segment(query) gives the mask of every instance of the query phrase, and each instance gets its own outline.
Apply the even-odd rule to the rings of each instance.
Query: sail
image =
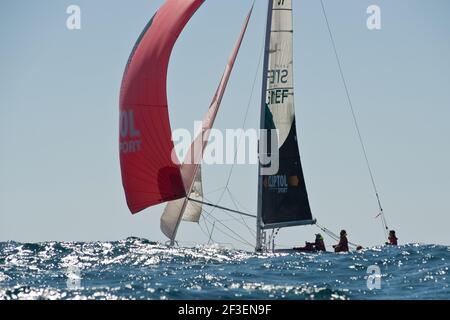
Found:
[[[201,166],[199,166],[193,183],[192,188],[188,196],[188,198],[196,201],[188,201],[185,211],[183,215],[182,220],[190,222],[199,222],[202,211],[202,206],[201,202],[203,201],[203,190],[202,185]]]
[[[263,81],[263,97],[261,115],[261,128],[268,130],[277,130],[279,161],[279,171],[274,175],[262,175],[260,169],[259,186],[259,201],[258,208],[260,228],[264,229],[313,223],[311,212],[300,159],[295,120],[294,96],[293,61],[293,29],[292,0],[269,0],[269,7],[266,44],[266,52],[264,65],[266,77]]]
[[[130,211],[136,213],[151,206],[172,200],[182,198],[187,194],[180,167],[172,153],[174,148],[169,120],[166,86],[167,73],[170,54],[179,35],[187,23],[196,11],[205,0],[167,0],[145,28],[134,47],[127,64],[123,78],[120,96],[120,160],[123,186]]]
[[[199,166],[190,192],[186,198],[171,201],[167,204],[165,209],[161,218],[161,228],[164,234],[171,235],[174,229],[169,228],[172,226],[175,226],[180,215],[182,215],[182,220],[190,222],[199,222],[202,211],[203,192],[202,188],[201,173],[201,166]],[[196,200],[191,202],[189,199]]]
[[[201,183],[201,179],[197,180],[196,177],[200,170],[200,164],[202,160],[204,150],[207,144],[209,137],[211,128],[212,128],[218,112],[233,68],[246,31],[252,12],[253,6],[245,19],[244,25],[240,33],[232,53],[229,59],[222,77],[211,104],[206,114],[202,123],[202,129],[192,144],[188,152],[181,168],[181,172],[183,180],[186,184],[187,194],[191,196],[197,181],[197,186]],[[180,221],[186,213],[186,209],[188,209],[196,206],[198,212],[198,204],[191,202],[187,196],[185,199],[174,201],[168,203],[161,218],[160,224],[161,230],[168,238],[174,241]],[[189,216],[186,220],[191,220]]]

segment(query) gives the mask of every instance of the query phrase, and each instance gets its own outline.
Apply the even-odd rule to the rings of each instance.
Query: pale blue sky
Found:
[[[0,4],[0,173],[0,241],[93,240],[115,240],[137,235],[153,240],[165,240],[159,229],[159,220],[163,207],[152,208],[134,217],[128,212],[121,184],[118,156],[118,98],[123,69],[136,38],[162,1],[140,0],[100,0],[42,1],[6,0]],[[326,0],[325,2],[363,134],[365,138],[389,224],[398,230],[399,241],[449,244],[450,182],[450,2],[446,0]],[[374,220],[377,207],[356,135],[318,0],[294,0],[296,109],[304,170],[314,216],[323,224],[334,230],[346,228],[352,241],[367,245],[384,242],[379,222]],[[235,0],[208,0],[195,15],[181,36],[172,55],[168,85],[172,128],[193,128],[193,121],[201,119],[210,102],[251,1]],[[266,7],[265,1],[257,0],[256,7],[216,123],[218,128],[239,128],[248,102],[262,42]],[[237,166],[229,187],[245,208],[254,213],[256,209],[256,166]],[[203,171],[206,192],[223,187],[230,166],[206,166]],[[278,239],[283,244],[298,244],[310,238],[316,230],[311,226],[283,230]],[[369,31],[366,27],[366,8],[372,4],[380,5],[382,12],[382,31]],[[66,8],[71,4],[80,5],[82,12],[82,31],[66,30]],[[178,238],[185,243],[207,241],[197,226],[183,223]],[[247,127],[259,127],[259,82],[253,98]],[[217,232],[214,239],[238,244]],[[251,240],[245,230],[230,222],[232,227]],[[232,206],[226,197],[221,205]],[[208,196],[213,202],[219,194],[212,194]]]

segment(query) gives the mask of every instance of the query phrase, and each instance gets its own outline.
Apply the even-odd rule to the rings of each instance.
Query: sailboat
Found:
[[[205,0],[167,0],[147,25],[133,48],[124,73],[120,95],[120,160],[123,185],[129,210],[134,214],[156,205],[167,203],[160,221],[161,230],[173,246],[176,242],[176,235],[181,221],[199,222],[204,204],[226,210],[243,213],[205,202],[203,198],[201,167],[202,156],[217,114],[251,17],[253,6],[247,15],[220,82],[202,123],[202,130],[194,140],[183,162],[179,162],[174,150],[169,119],[166,85],[168,65],[171,52],[177,39],[185,26]],[[266,235],[267,231],[290,227],[316,224],[311,211],[301,161],[297,137],[294,103],[293,66],[293,29],[292,0],[268,0],[268,4],[261,94],[260,129],[276,133],[267,137],[259,149],[258,194],[255,250],[259,252],[274,249],[273,238]],[[266,173],[273,163],[261,160],[277,153],[277,172]]]

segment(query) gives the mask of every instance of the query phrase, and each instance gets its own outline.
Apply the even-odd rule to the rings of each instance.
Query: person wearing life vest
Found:
[[[349,250],[348,243],[347,234],[345,230],[341,230],[340,235],[340,240],[338,244],[333,246],[334,249],[336,253],[343,252],[348,252]]]
[[[395,230],[390,230],[388,240],[388,241],[390,241],[385,244],[388,245],[397,246],[398,244],[398,237],[397,239]]]
[[[325,244],[324,245],[324,240],[323,236],[319,233],[320,234],[316,234],[315,245],[316,252],[317,251],[326,251]]]

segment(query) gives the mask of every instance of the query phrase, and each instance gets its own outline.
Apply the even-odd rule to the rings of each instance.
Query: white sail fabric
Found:
[[[170,239],[173,240],[175,239],[170,236],[175,234],[178,222],[179,217],[184,211],[186,207],[187,203],[187,198],[180,199],[168,202],[161,217],[160,224],[161,231]]]
[[[216,103],[214,102],[209,109],[202,126],[202,131],[197,136],[191,145],[181,167],[181,172],[187,196],[188,197],[168,202],[160,220],[160,227],[163,234],[173,241],[175,238],[179,224],[191,202],[189,198],[193,191],[196,185],[195,183],[198,177],[201,186],[201,178],[197,175],[201,175],[200,163],[202,162],[203,151],[206,146],[208,140],[211,127],[217,113],[216,107],[218,107]],[[201,207],[196,207],[199,212],[199,219],[201,214]]]
[[[271,24],[272,28],[270,42],[268,72],[267,95],[268,106],[272,114],[275,127],[278,131],[278,145],[280,149],[286,140],[291,129],[294,118],[294,101],[293,78],[293,30],[292,7],[292,0],[275,0],[273,3],[272,20]]]
[[[245,22],[233,51],[230,57],[219,85],[214,96],[213,100],[203,121],[202,126],[202,131],[194,140],[183,164],[181,168],[181,172],[187,195],[190,196],[196,185],[196,178],[200,171],[200,164],[203,157],[203,153],[209,138],[210,130],[214,123],[232,71],[252,13],[253,6],[246,18]],[[160,227],[162,232],[173,242],[175,238],[179,224],[186,212],[188,208],[195,208],[186,219],[196,218],[196,214],[199,209],[194,207],[195,203],[186,198],[169,202],[166,207],[160,221]],[[200,177],[197,186],[201,185],[201,179]],[[197,221],[200,217],[201,211],[201,206],[200,211]]]
[[[185,221],[198,223],[202,212],[202,206],[201,202],[203,201],[203,194],[201,174],[201,166],[199,166],[193,185],[191,192],[188,196],[189,200],[182,218]],[[195,201],[190,200],[196,200]]]
[[[199,166],[194,181],[191,191],[187,198],[184,198],[168,202],[161,218],[161,228],[164,234],[170,234],[173,229],[169,227],[176,224],[180,214],[182,214],[182,219],[185,221],[198,223],[200,219],[202,211],[203,192],[202,188],[201,171],[201,166]],[[192,199],[198,201],[197,203],[188,199]]]

